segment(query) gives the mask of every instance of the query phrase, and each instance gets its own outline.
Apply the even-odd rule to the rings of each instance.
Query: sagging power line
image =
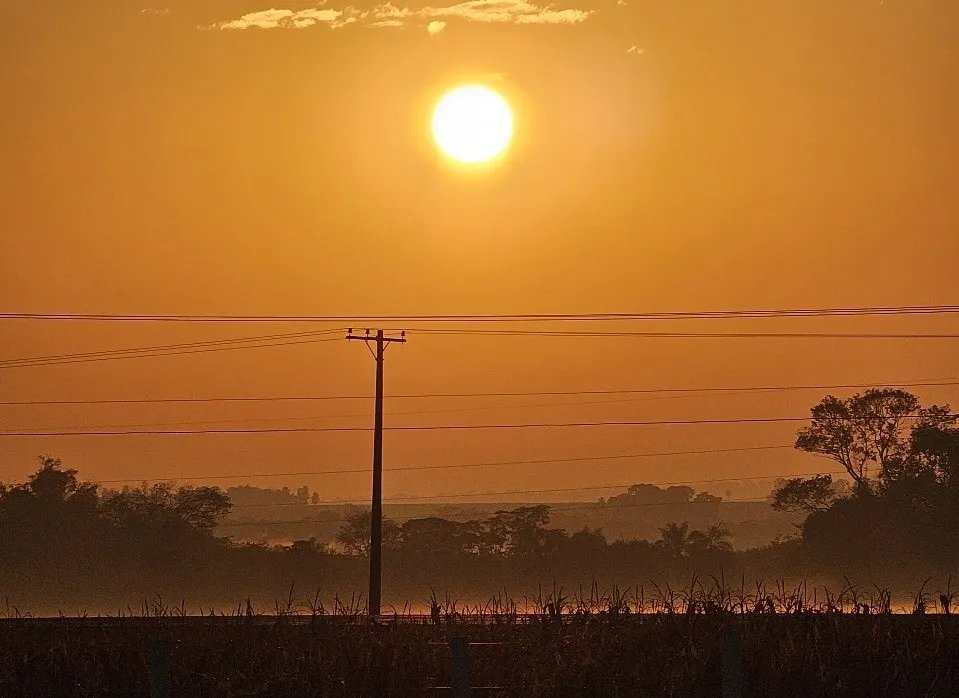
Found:
[[[453,424],[442,425],[398,426],[384,427],[384,431],[410,432],[541,429],[562,428],[679,426],[706,425],[767,424],[805,422],[811,420],[811,416],[797,416],[793,417],[743,418],[672,420],[615,421],[591,421],[548,423]],[[274,434],[374,432],[375,427],[276,427],[233,429],[151,430],[134,429],[122,430],[32,431],[0,431],[0,437],[45,437],[158,435],[162,436],[216,434]],[[898,415],[904,419],[922,419],[929,415]],[[944,418],[957,418],[959,414],[951,413],[937,416]]]
[[[959,333],[883,333],[819,332],[664,332],[638,331],[588,331],[532,330],[432,329],[422,328],[414,328],[407,331],[411,333],[433,336],[508,337],[535,337],[638,338],[743,339],[753,338],[758,339],[959,339]]]
[[[534,397],[598,395],[647,395],[713,393],[743,393],[846,389],[925,387],[940,387],[959,386],[959,378],[931,378],[912,381],[899,380],[865,383],[847,383],[717,387],[631,388],[588,390],[542,391],[462,392],[409,393],[391,394],[391,399],[485,398],[498,397]],[[372,400],[374,395],[294,395],[140,398],[51,399],[47,400],[14,400],[0,401],[0,406],[67,405],[154,404],[256,402],[341,401]]]
[[[745,452],[790,449],[794,448],[793,444],[769,445],[674,451],[647,452],[592,456],[494,461],[397,467],[393,468],[385,468],[383,472],[400,472],[507,466],[574,463],[679,456],[722,454]],[[322,470],[274,473],[252,473],[221,475],[206,475],[163,478],[143,478],[101,479],[95,481],[100,484],[116,484],[162,482],[206,481],[285,477],[295,477],[346,474],[371,474],[371,468]]]
[[[382,498],[384,502],[411,502],[497,496],[508,496],[534,494],[573,493],[571,492],[627,489],[636,484],[641,484],[662,487],[687,485],[772,480],[802,477],[806,478],[825,475],[844,475],[846,471],[835,471],[780,474],[757,476],[742,476],[701,480],[684,480],[669,482],[622,483],[601,485],[588,485],[573,487],[510,490],[478,492],[448,493],[432,495],[401,495]],[[309,503],[290,502],[266,503],[234,504],[232,508],[254,508],[298,506],[302,507],[348,505],[364,504],[366,500],[323,500]]]
[[[247,349],[278,347],[333,341],[339,341],[340,337],[331,337],[331,333],[339,333],[340,329],[293,333],[242,337],[186,343],[127,348],[68,354],[40,356],[0,360],[0,369],[69,364],[195,354]]]
[[[10,312],[0,313],[1,320],[123,322],[337,322],[358,324],[393,322],[549,322],[583,322],[643,320],[708,319],[807,317],[827,317],[959,314],[959,305],[914,305],[909,306],[823,307],[811,308],[759,309],[696,311],[568,313],[442,314],[378,314],[258,315],[224,314],[203,315],[179,314],[45,313],[30,313]]]
[[[70,354],[14,358],[0,361],[0,369],[22,368],[200,354],[215,352],[292,346],[337,341],[337,338],[322,336],[340,330],[323,330],[314,332],[235,338],[192,343],[129,348]],[[587,332],[516,330],[439,330],[420,329],[409,331],[432,337],[544,337],[549,338],[568,337],[577,338],[716,339],[838,339],[861,340],[906,340],[959,339],[959,333],[836,333],[814,332],[725,332],[698,333],[680,332]]]

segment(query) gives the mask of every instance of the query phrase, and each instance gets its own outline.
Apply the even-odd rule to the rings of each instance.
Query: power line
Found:
[[[631,453],[597,456],[532,459],[505,461],[479,462],[385,468],[383,472],[397,472],[505,466],[570,463],[677,456],[719,454],[741,452],[787,449],[793,448],[792,444],[677,451]],[[349,469],[269,473],[193,476],[174,478],[137,478],[97,480],[98,484],[110,484],[222,480],[285,477],[294,477],[343,474],[366,474],[371,472],[371,468]]]
[[[279,335],[269,335],[191,343],[130,348],[73,354],[15,358],[0,361],[0,369],[56,365],[204,353],[219,351],[273,347],[315,343],[335,340],[315,338],[341,329]],[[728,332],[724,333],[654,332],[643,331],[597,332],[517,330],[437,330],[420,328],[408,331],[431,336],[475,336],[520,337],[656,338],[743,339],[895,339],[906,340],[959,339],[959,333],[837,333],[815,332]]]
[[[47,313],[30,313],[12,312],[0,313],[0,320],[131,322],[378,322],[506,322],[561,321],[592,322],[601,321],[756,318],[915,315],[958,314],[958,305],[915,305],[911,306],[825,307],[811,308],[722,310],[708,311],[568,313],[444,314],[264,315],[220,314],[203,315],[179,314]]]
[[[575,407],[632,403],[645,400],[660,400],[694,396],[688,393],[680,395],[666,395],[580,401],[471,406],[467,407],[424,410],[393,410],[385,414],[396,416],[423,415],[463,413],[473,413],[479,411],[493,411],[523,409]],[[368,417],[367,413],[354,413],[348,414],[316,415],[297,415],[277,417],[254,417],[235,419],[217,419],[163,422],[87,425],[75,426],[70,429],[123,429],[145,427],[194,426],[214,424],[234,424],[249,423],[323,420]],[[928,383],[915,385],[959,385],[959,382],[932,384]],[[56,426],[35,428],[38,430],[58,428]],[[725,396],[731,393],[718,393]],[[901,384],[885,384],[888,386]]]
[[[542,494],[605,490],[610,489],[626,489],[637,484],[646,484],[660,487],[682,485],[769,480],[826,475],[841,475],[847,471],[823,471],[812,473],[801,473],[739,477],[732,477],[702,480],[685,480],[670,482],[636,483],[600,485],[573,487],[495,491],[464,493],[448,493],[432,495],[411,495],[384,497],[382,501],[404,502],[425,500],[450,499],[527,494]],[[241,508],[287,506],[323,506],[357,504],[363,504],[367,500],[326,500],[308,504],[296,502],[235,504],[233,508]]]
[[[458,431],[497,429],[509,430],[539,428],[635,427],[650,426],[748,424],[802,422],[812,420],[809,416],[795,417],[741,418],[686,420],[611,421],[546,423],[465,424],[449,425],[397,426],[383,428],[384,430],[401,432]],[[0,431],[0,437],[90,436],[159,435],[293,433],[356,432],[373,432],[373,427],[268,427],[252,429],[144,430],[135,429],[127,430],[45,431]],[[928,415],[900,415],[901,418],[922,418]],[[957,418],[959,414],[949,414],[942,417]]]
[[[718,338],[800,339],[959,339],[959,333],[851,333],[829,332],[677,332],[623,331],[606,332],[602,331],[496,330],[463,329],[459,330],[435,330],[415,327],[407,332],[435,336],[557,337],[587,337],[591,338],[606,337],[667,338]]]
[[[325,329],[292,333],[249,336],[173,344],[133,348],[115,349],[69,354],[43,356],[28,358],[3,360],[3,362],[12,361],[26,361],[57,360],[89,357],[146,351],[183,349],[245,342],[310,337],[342,332],[340,329]]]
[[[82,353],[0,360],[0,369],[69,364],[102,361],[204,353],[221,351],[307,344],[330,341],[339,341],[340,337],[328,337],[327,335],[341,330],[318,330],[320,331],[235,338],[200,342],[109,350]]]
[[[493,392],[455,392],[391,394],[389,399],[413,399],[495,397],[539,397],[558,396],[690,393],[741,393],[818,390],[829,389],[854,389],[888,387],[943,387],[959,385],[959,378],[923,379],[914,382],[892,381],[874,383],[812,384],[768,386],[659,388],[552,391]],[[273,395],[267,396],[180,397],[166,398],[81,399],[0,401],[0,406],[135,404],[201,403],[232,402],[272,402],[373,400],[373,395]]]

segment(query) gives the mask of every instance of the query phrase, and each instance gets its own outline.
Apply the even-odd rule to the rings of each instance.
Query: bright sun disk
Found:
[[[495,91],[479,85],[467,85],[455,89],[442,96],[433,114],[432,125],[433,135],[441,151],[454,160],[465,163],[481,163],[492,159],[504,151],[511,139],[513,130],[512,113],[506,101]]]

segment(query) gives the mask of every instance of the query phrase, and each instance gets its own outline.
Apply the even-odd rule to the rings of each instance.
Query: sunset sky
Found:
[[[521,0],[423,4],[197,0],[157,3],[0,0],[0,312],[296,315],[627,312],[955,304],[959,295],[959,4],[952,0],[613,0],[535,4]],[[387,393],[564,391],[892,382],[959,377],[959,340],[437,336],[411,331],[408,344],[387,352]],[[0,401],[371,394],[374,362],[361,344],[333,342],[137,359],[0,369]],[[92,480],[358,468],[370,463],[369,432],[245,435],[0,437],[0,481],[21,480],[41,453],[54,454]],[[796,423],[387,433],[385,464],[389,467],[790,444]],[[387,399],[387,425],[737,418],[803,415],[826,391],[623,399],[627,396]],[[570,487],[829,470],[824,461],[783,450],[645,459],[386,474],[385,495]],[[33,431],[137,425],[270,426],[369,426],[371,401],[0,406],[0,429]],[[0,320],[0,360],[305,331],[326,325],[51,322]],[[514,110],[515,138],[500,162],[472,171],[438,154],[430,133],[430,113],[441,94],[463,83],[481,83],[501,93]],[[550,329],[710,332],[958,332],[955,317],[652,322]],[[367,475],[265,478],[252,484],[309,485],[330,498],[367,496]],[[916,389],[924,401],[959,403],[959,386]],[[425,323],[388,323],[413,331]]]

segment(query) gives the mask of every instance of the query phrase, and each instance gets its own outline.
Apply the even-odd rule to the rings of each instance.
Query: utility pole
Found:
[[[353,333],[353,329],[348,329],[346,340],[364,340],[374,357],[376,363],[372,485],[371,510],[370,563],[368,605],[368,614],[370,618],[378,618],[381,608],[382,531],[382,451],[383,429],[384,374],[384,356],[387,346],[391,343],[406,343],[405,331],[398,337],[386,337],[383,330],[377,330],[374,336],[368,328],[363,335]]]

